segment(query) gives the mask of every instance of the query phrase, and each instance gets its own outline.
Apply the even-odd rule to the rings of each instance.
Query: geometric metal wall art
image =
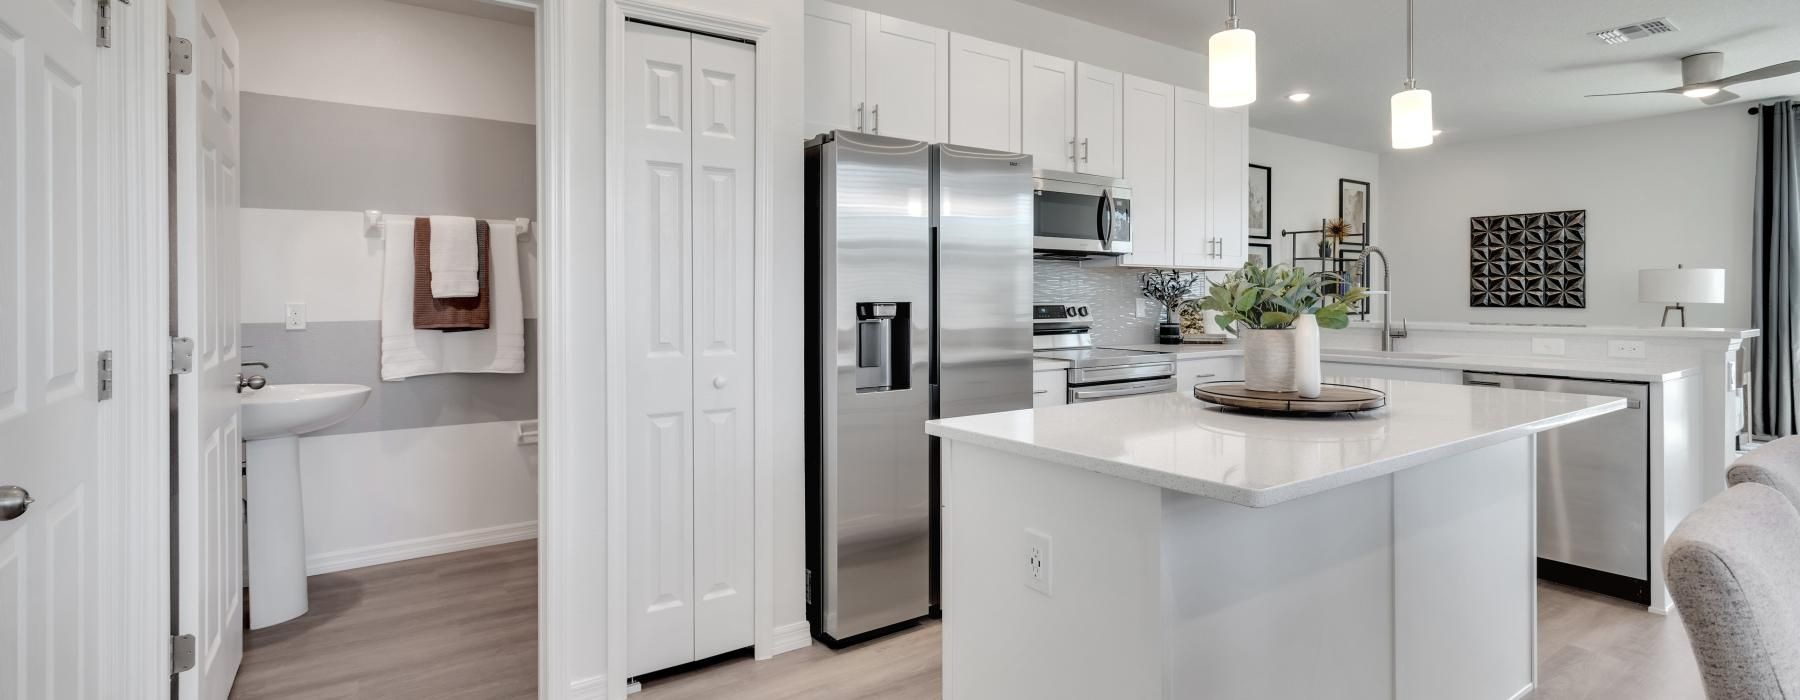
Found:
[[[1470,218],[1470,307],[1548,308],[1585,308],[1585,210],[1476,217]]]

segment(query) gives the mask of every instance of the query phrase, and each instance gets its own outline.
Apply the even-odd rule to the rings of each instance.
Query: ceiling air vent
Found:
[[[1621,44],[1633,40],[1646,38],[1654,35],[1674,32],[1678,29],[1667,17],[1647,20],[1641,22],[1590,33],[1591,36],[1609,45]]]

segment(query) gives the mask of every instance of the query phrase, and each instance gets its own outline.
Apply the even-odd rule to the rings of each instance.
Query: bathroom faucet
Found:
[[[1382,297],[1382,307],[1381,351],[1393,352],[1393,341],[1398,338],[1406,338],[1409,334],[1404,319],[1400,331],[1391,330],[1391,297],[1390,266],[1384,252],[1377,246],[1367,246],[1356,259],[1354,270],[1369,295]],[[1380,291],[1369,289],[1369,273],[1368,266],[1371,255],[1379,259],[1382,266],[1383,277]],[[1362,315],[1366,318],[1366,312]]]

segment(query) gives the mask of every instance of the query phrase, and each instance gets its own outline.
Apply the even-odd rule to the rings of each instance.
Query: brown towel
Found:
[[[486,220],[476,220],[479,292],[477,297],[440,299],[433,297],[431,287],[430,246],[431,227],[429,217],[416,217],[414,237],[414,315],[413,324],[415,329],[451,332],[488,329],[490,321],[491,258],[489,244],[489,226]]]

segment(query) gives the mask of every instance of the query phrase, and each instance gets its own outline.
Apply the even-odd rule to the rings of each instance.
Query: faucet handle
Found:
[[[1407,320],[1403,317],[1401,328],[1397,330],[1391,330],[1389,334],[1390,338],[1405,338],[1409,337],[1409,331],[1407,327]]]

